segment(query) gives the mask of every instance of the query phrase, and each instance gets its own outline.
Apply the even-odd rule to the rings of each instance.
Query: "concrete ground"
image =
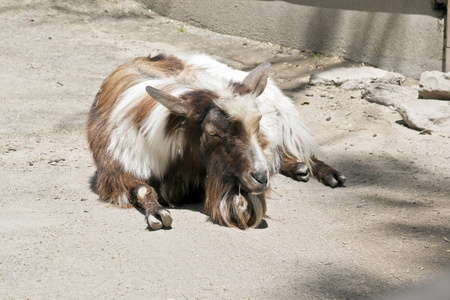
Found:
[[[361,100],[360,91],[345,91],[335,87],[312,87],[307,85],[309,75],[319,70],[355,64],[341,59],[214,33],[155,15],[133,1],[79,0],[64,2],[53,0],[24,1],[0,0],[0,225],[0,299],[365,299],[403,290],[440,277],[450,267],[450,138],[438,135],[423,135],[404,126],[398,114],[387,108]],[[295,182],[281,175],[274,178],[273,189],[268,200],[268,211],[262,228],[243,231],[213,225],[202,212],[201,204],[183,206],[171,210],[174,222],[171,230],[148,231],[142,214],[134,209],[119,209],[100,202],[90,186],[95,170],[87,145],[84,130],[87,113],[103,79],[120,64],[129,58],[162,51],[203,51],[219,58],[233,67],[247,70],[262,62],[272,62],[272,77],[295,102],[301,114],[322,147],[324,159],[347,176],[346,188],[331,189],[313,180],[307,183]]]

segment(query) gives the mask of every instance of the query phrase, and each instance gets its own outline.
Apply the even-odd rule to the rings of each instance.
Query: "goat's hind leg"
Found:
[[[168,210],[164,209],[158,201],[157,193],[154,188],[143,181],[137,179],[123,170],[119,164],[113,161],[102,165],[98,168],[98,172],[96,190],[100,197],[106,201],[117,205],[124,206],[131,204],[143,208],[145,212],[147,222],[150,228],[157,230],[163,227],[170,227],[172,222],[171,216]]]
[[[139,185],[133,189],[133,193],[137,200],[137,202],[145,211],[146,219],[149,227],[154,230],[158,230],[163,227],[167,228],[171,226],[172,222],[172,218],[170,212],[162,207],[158,200],[158,196],[156,190],[152,187],[146,184],[141,184],[143,185]]]

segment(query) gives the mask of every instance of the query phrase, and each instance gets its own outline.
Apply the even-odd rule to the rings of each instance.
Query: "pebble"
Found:
[[[56,159],[52,159],[47,163],[54,166],[58,164],[58,163],[67,160],[64,158],[60,158]]]
[[[10,148],[6,149],[5,153],[13,152],[17,151],[17,148],[13,147],[8,147]]]

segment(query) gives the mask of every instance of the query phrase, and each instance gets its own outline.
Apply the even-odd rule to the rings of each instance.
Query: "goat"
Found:
[[[271,175],[279,172],[298,181],[308,181],[311,173],[324,183],[332,187],[343,185],[346,179],[341,173],[316,158],[317,146],[291,100],[283,94],[269,78],[270,64],[264,62],[249,73],[233,69],[204,54],[176,55],[159,54],[153,57],[138,57],[119,67],[106,78],[97,94],[89,114],[87,125],[87,137],[97,169],[96,191],[101,199],[120,206],[132,205],[145,211],[147,225],[154,230],[171,227],[172,219],[170,212],[164,206],[175,206],[187,201],[194,195],[202,195],[205,199],[204,209],[212,221],[221,225],[243,229],[259,226],[266,212],[265,192],[269,189]]]

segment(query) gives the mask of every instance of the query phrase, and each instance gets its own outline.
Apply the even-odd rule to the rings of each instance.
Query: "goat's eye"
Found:
[[[212,129],[210,129],[206,131],[209,136],[214,137],[222,138],[221,134],[216,131]]]

